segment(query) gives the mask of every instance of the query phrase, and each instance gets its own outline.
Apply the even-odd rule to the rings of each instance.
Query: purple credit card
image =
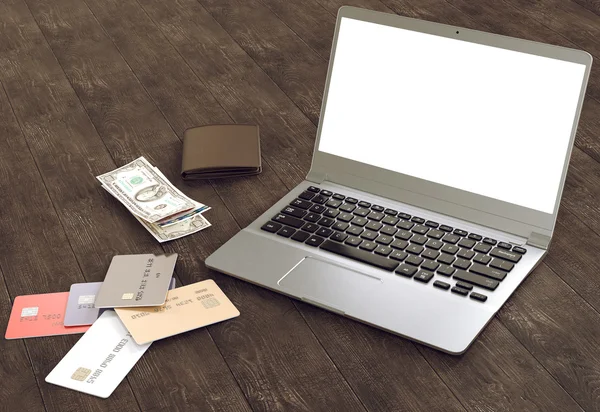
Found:
[[[90,283],[78,283],[71,286],[64,318],[64,326],[77,326],[90,325],[106,310],[113,310],[111,309],[100,309],[95,307],[95,298],[103,282],[92,282]],[[177,281],[173,277],[169,286],[169,290],[174,289]]]

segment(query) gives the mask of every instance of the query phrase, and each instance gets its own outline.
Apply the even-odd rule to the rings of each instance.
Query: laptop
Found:
[[[205,263],[210,268],[452,354],[462,354],[522,282],[544,258],[551,241],[592,60],[586,52],[350,7],[341,7],[338,16],[311,168],[306,178],[266,212],[213,253]]]

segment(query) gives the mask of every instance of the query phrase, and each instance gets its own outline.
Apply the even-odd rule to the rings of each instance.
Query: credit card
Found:
[[[95,301],[95,308],[135,307],[158,306],[164,304],[177,259],[177,254],[162,255],[144,254],[142,255],[120,255],[113,257],[110,267],[97,295]]]
[[[136,342],[142,344],[165,338],[239,316],[239,311],[225,295],[212,279],[169,290],[165,304],[159,307],[129,308],[116,308],[115,311]]]
[[[88,283],[78,283],[71,286],[68,300],[66,310],[64,322],[65,326],[70,326],[91,325],[106,309],[97,308],[95,304],[95,299],[103,282],[92,282]],[[169,290],[175,288],[176,284],[175,278],[172,278],[169,286]]]
[[[45,379],[46,382],[74,390],[103,398],[110,396],[151,344],[138,345],[133,339],[114,311],[108,309],[99,317],[89,329],[64,357]]]
[[[61,292],[55,293],[19,296],[15,298],[8,324],[5,336],[6,339],[13,339],[71,334],[82,333],[86,332],[90,326],[65,327],[64,322],[64,318],[69,292]]]

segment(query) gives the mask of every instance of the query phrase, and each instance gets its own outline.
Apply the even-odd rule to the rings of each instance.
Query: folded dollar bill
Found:
[[[160,242],[164,242],[180,238],[207,228],[212,224],[201,214],[211,208],[188,197],[179,190],[155,167],[150,164],[143,156],[130,163],[112,171],[98,176],[97,179],[102,183],[102,187],[122,203],[151,234]]]

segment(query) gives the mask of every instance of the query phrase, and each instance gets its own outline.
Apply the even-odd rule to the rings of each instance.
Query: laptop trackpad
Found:
[[[337,312],[346,313],[349,308],[366,303],[371,299],[369,293],[373,288],[380,287],[383,282],[380,278],[345,267],[332,262],[313,257],[306,257],[281,279],[277,282],[284,291],[301,299]]]

